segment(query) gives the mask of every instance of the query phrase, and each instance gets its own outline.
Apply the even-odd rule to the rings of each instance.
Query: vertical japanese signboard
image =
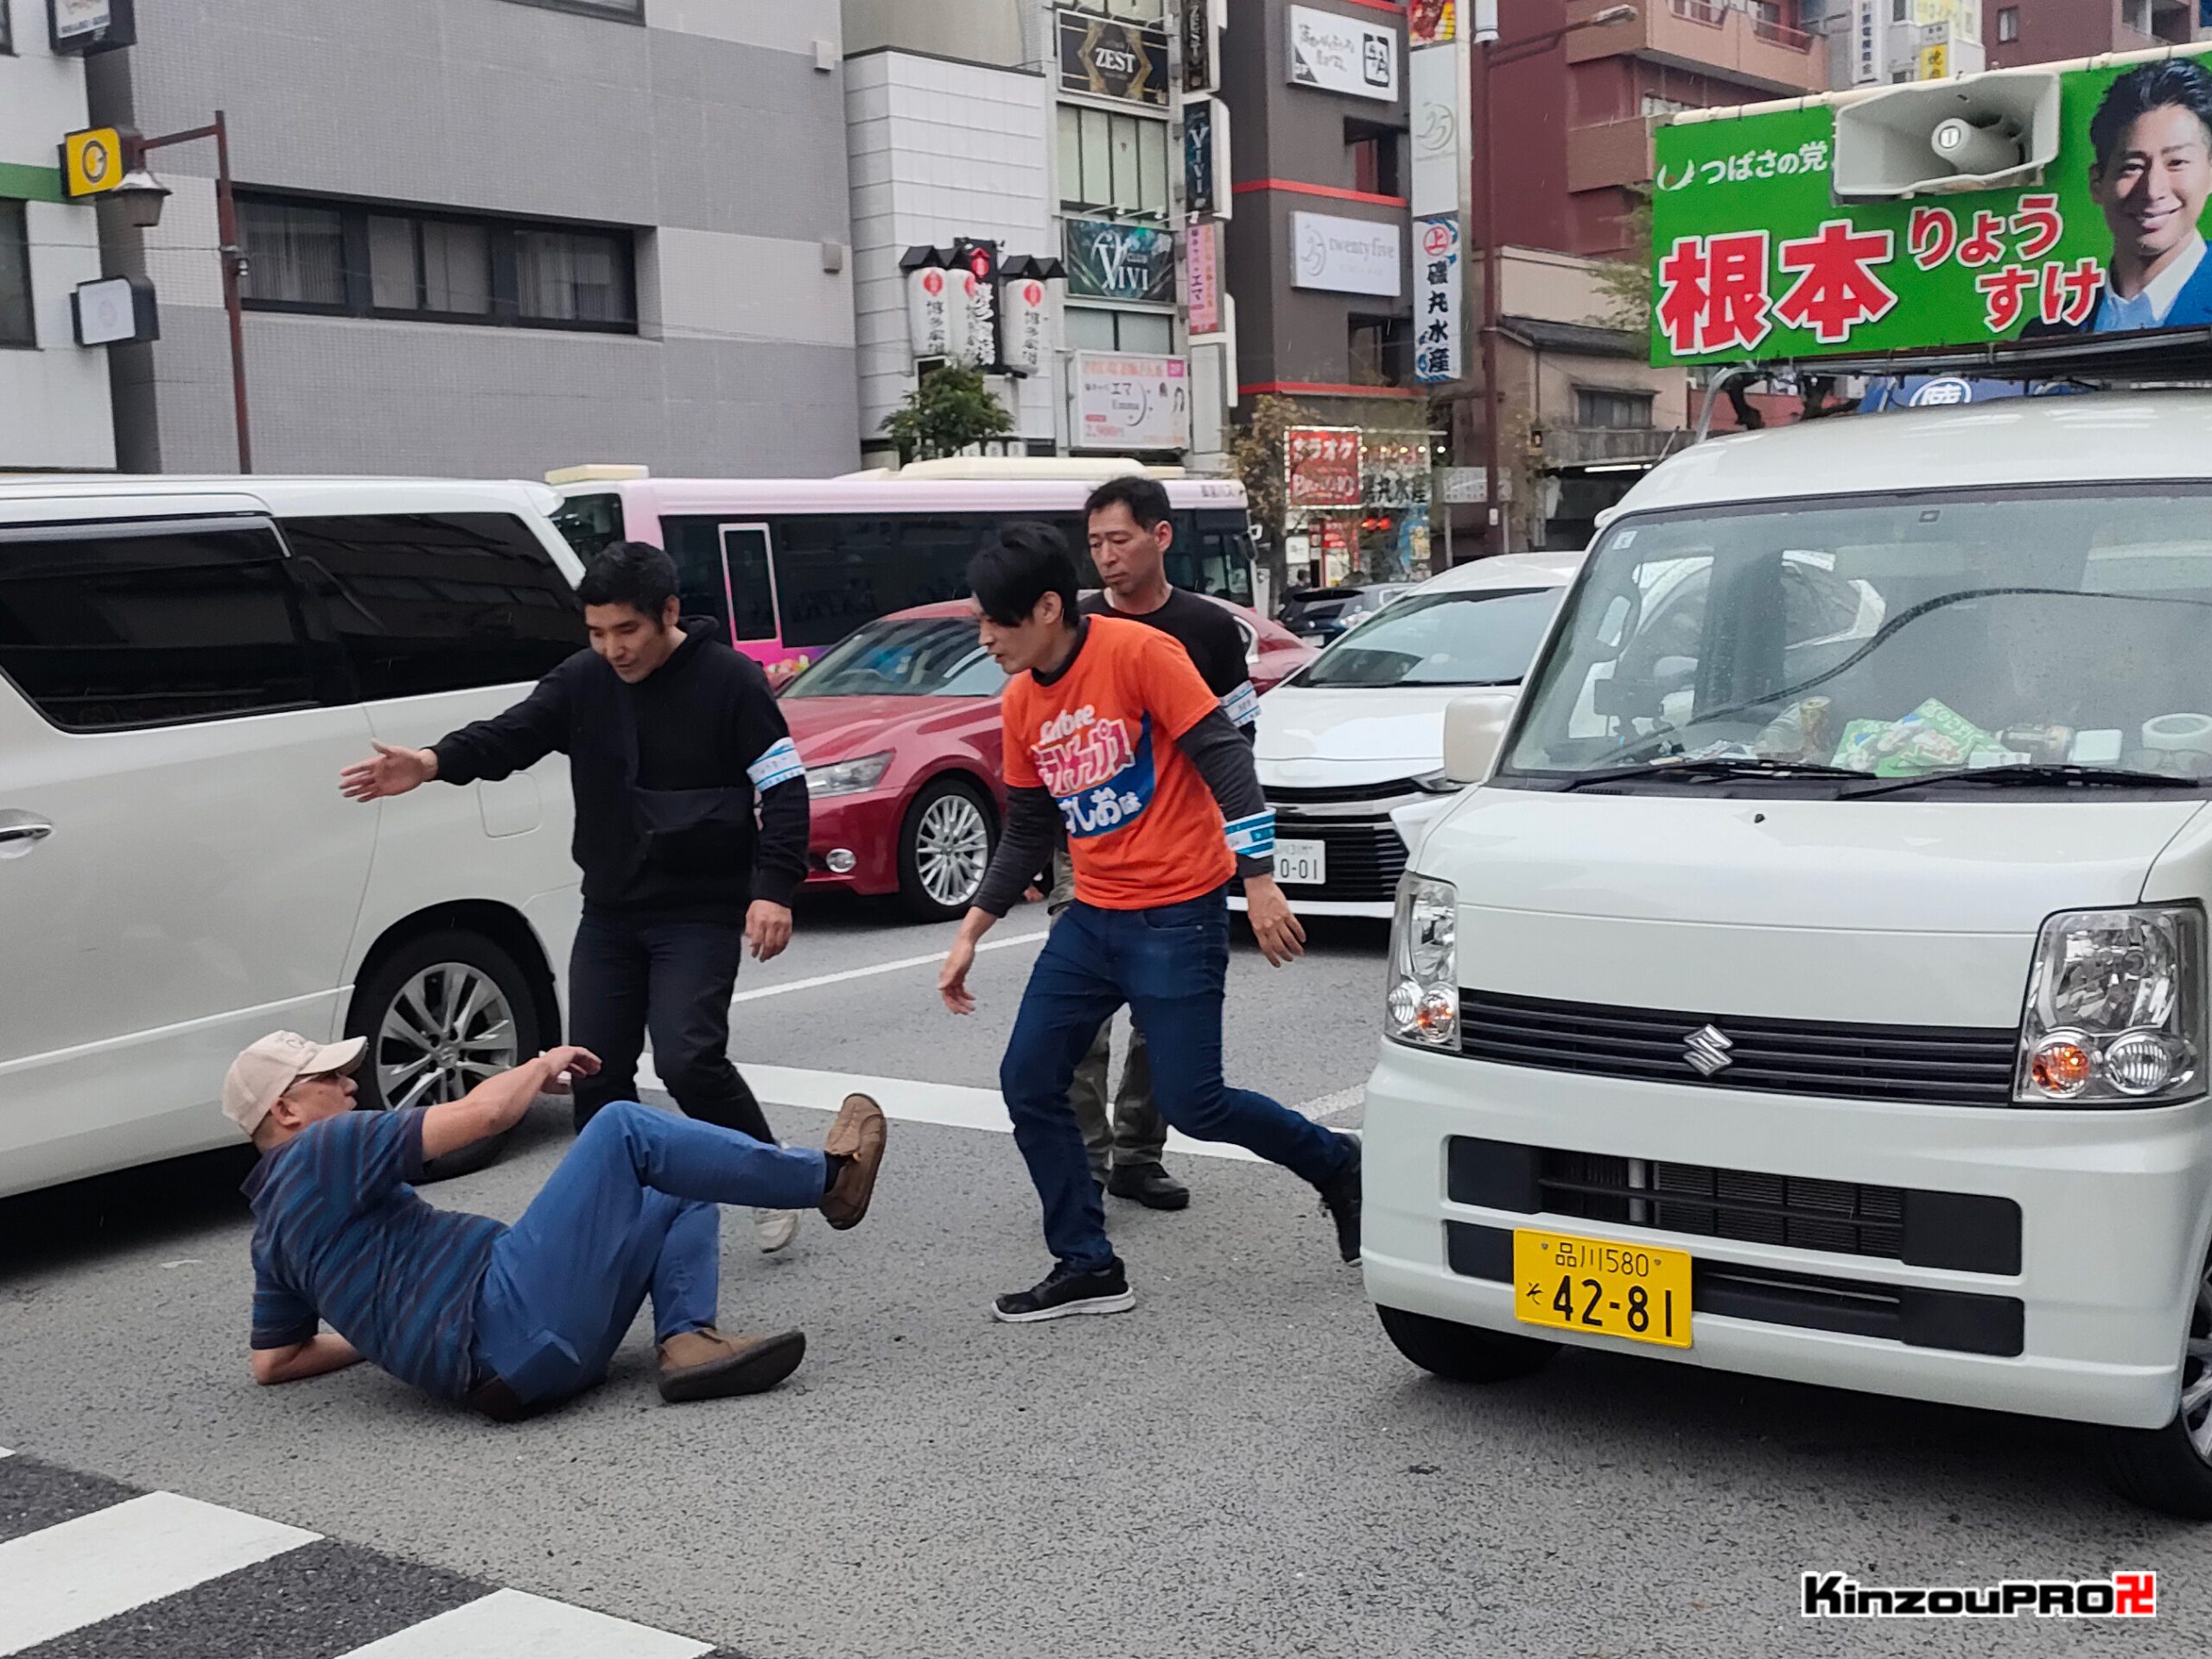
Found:
[[[2061,149],[2037,181],[1995,190],[1839,204],[1831,188],[1837,139],[1834,108],[1817,105],[1728,119],[1670,124],[1656,135],[1653,362],[1666,364],[1804,359],[2212,326],[2212,264],[2201,237],[2212,173],[2212,81],[2205,55],[2179,54],[2159,61],[2071,71],[2061,76]],[[2127,156],[2144,151],[2176,156],[2159,190],[2173,205],[2145,217]]]
[[[1217,221],[1196,221],[1189,227],[1185,266],[1185,287],[1190,332],[1196,336],[1220,334],[1224,325],[1220,269],[1221,227]]]
[[[1458,219],[1446,217],[1415,220],[1414,227],[1417,308],[1414,322],[1414,362],[1416,379],[1425,385],[1447,383],[1462,378],[1461,252]]]

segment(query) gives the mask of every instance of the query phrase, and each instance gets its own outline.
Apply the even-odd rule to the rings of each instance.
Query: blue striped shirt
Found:
[[[289,1346],[312,1338],[323,1321],[390,1374],[443,1398],[460,1400],[469,1391],[476,1297],[494,1244],[507,1229],[491,1218],[434,1209],[407,1184],[422,1177],[423,1111],[354,1111],[316,1123],[260,1160],[244,1185],[257,1222],[251,1251],[256,1274],[251,1344],[257,1350]]]

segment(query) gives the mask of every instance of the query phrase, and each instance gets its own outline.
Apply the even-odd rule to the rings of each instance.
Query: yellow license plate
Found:
[[[1589,1238],[1535,1229],[1516,1229],[1514,1236],[1516,1312],[1519,1321],[1561,1330],[1684,1348],[1691,1346],[1692,1257],[1686,1252]]]

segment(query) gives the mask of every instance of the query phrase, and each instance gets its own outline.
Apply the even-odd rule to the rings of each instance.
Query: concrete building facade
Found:
[[[43,0],[0,0],[0,471],[111,469],[115,460],[106,348],[78,346],[70,297],[77,284],[101,276],[98,221],[92,207],[67,200],[57,159],[63,136],[89,124],[83,58],[53,53]]]
[[[153,135],[199,125],[226,110],[247,259],[245,351],[257,470],[530,475],[582,460],[635,461],[675,474],[828,474],[858,461],[841,16],[831,0],[228,0],[219,7],[139,6],[139,44],[95,60],[91,86],[94,116]],[[161,296],[162,340],[115,352],[114,402],[120,464],[131,470],[224,470],[235,464],[211,145],[158,151],[155,170],[175,193],[152,232],[107,228],[109,268],[150,276]]]
[[[1982,0],[1982,38],[1990,67],[2005,67],[2075,60],[2107,53],[2139,51],[2212,38],[2212,17],[2206,16],[2199,0]]]

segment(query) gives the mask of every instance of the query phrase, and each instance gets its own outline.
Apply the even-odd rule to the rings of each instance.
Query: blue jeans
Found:
[[[595,1114],[524,1216],[498,1240],[477,1298],[474,1359],[532,1406],[565,1397],[599,1382],[648,1293],[652,1300],[656,1341],[715,1323],[718,1289],[718,1205],[803,1210],[821,1201],[828,1173],[823,1153],[766,1145],[740,1133],[625,1102],[614,1102]]]
[[[637,1067],[649,1029],[661,1080],[686,1115],[774,1144],[775,1137],[756,1098],[729,1058],[731,1003],[744,946],[742,926],[734,922],[646,922],[588,906],[575,937],[570,965],[570,1041],[591,1050],[602,1062],[602,1071],[575,1086],[574,1105],[579,1129],[610,1101],[635,1099]]]
[[[1226,895],[1218,892],[1185,903],[1141,911],[1108,911],[1076,901],[1057,921],[1033,970],[1001,1066],[1001,1084],[1019,1146],[1041,1199],[1047,1245],[1061,1264],[1077,1272],[1103,1268],[1115,1259],[1080,1128],[1067,1097],[1073,1076],[1103,1022],[1126,1003],[1147,1036],[1156,1103],[1169,1124],[1194,1138],[1236,1144],[1318,1185],[1341,1172],[1353,1154],[1350,1141],[1262,1095],[1224,1086],[1222,1068],[1222,1021],[1229,949]]]

